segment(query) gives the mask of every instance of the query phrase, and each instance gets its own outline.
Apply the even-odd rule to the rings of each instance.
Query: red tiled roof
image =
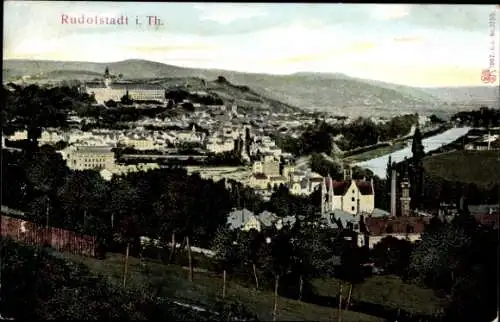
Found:
[[[332,185],[333,185],[334,194],[337,195],[344,195],[346,194],[349,187],[350,187],[351,183],[350,181],[334,181]]]
[[[333,181],[332,185],[334,190],[334,194],[337,195],[345,195],[350,186],[352,181],[348,180],[344,180],[340,181]],[[373,190],[371,182],[367,181],[359,180],[355,180],[355,183],[359,190],[361,195],[371,195],[373,194]],[[328,190],[329,185],[328,178],[324,178],[325,183]]]
[[[372,195],[373,193],[373,188],[371,182],[359,180],[358,181],[357,179],[356,184],[362,195]]]
[[[499,227],[499,213],[485,213],[481,214],[477,214],[474,216],[476,219],[481,225],[488,226],[492,227],[496,229]]]
[[[365,226],[370,235],[381,235],[393,233],[403,234],[408,233],[421,233],[425,230],[425,225],[429,222],[429,218],[423,217],[367,217],[365,220]]]

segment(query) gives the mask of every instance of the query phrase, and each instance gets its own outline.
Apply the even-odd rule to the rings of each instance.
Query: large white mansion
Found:
[[[85,83],[82,87],[83,91],[89,94],[93,94],[98,104],[102,104],[107,101],[111,100],[118,101],[128,92],[129,98],[135,101],[140,100],[144,101],[148,100],[165,102],[165,89],[160,86],[152,84],[136,83],[113,83],[107,67],[101,82],[91,82]]]

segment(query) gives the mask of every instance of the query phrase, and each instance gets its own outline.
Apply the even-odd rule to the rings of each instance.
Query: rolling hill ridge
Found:
[[[223,99],[237,102],[247,95],[250,101],[258,103],[260,99],[270,101],[269,106],[272,110],[277,101],[285,106],[296,107],[306,110],[320,110],[348,116],[386,116],[404,113],[415,113],[428,114],[451,108],[446,104],[460,102],[465,104],[484,97],[488,100],[499,96],[494,88],[488,87],[454,89],[451,95],[448,88],[426,89],[386,83],[378,81],[355,78],[342,74],[310,73],[300,73],[284,75],[258,74],[212,69],[187,68],[144,60],[133,59],[117,62],[105,63],[28,60],[4,60],[3,74],[4,80],[13,80],[25,75],[35,76],[40,80],[53,80],[76,79],[89,80],[100,76],[107,66],[113,74],[123,74],[125,79],[160,80],[170,78],[187,78],[211,81],[220,76],[225,77],[234,90],[222,89],[216,91]],[[479,94],[469,94],[471,90]],[[244,85],[247,90],[240,90]]]

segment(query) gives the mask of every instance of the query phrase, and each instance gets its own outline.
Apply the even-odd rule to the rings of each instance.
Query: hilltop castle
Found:
[[[156,101],[165,102],[165,89],[160,86],[156,85],[141,83],[127,83],[123,82],[117,83],[113,81],[113,77],[109,72],[107,66],[100,82],[88,82],[83,85],[83,91],[89,94],[93,94],[97,102],[100,104],[110,100],[119,101],[122,97],[128,93],[130,99],[137,101]]]

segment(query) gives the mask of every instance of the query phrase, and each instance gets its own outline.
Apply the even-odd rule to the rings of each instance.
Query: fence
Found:
[[[28,221],[2,214],[1,217],[1,237],[9,237],[19,242],[33,246],[49,246],[60,252],[65,251],[80,255],[90,256],[94,257],[96,254],[96,237],[76,234],[75,232],[59,228],[51,227],[47,227]]]

